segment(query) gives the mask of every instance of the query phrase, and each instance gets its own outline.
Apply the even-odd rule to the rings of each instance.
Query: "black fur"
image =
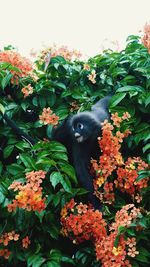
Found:
[[[89,112],[82,112],[72,116],[68,117],[61,125],[54,129],[52,135],[54,139],[62,143],[67,147],[71,162],[75,168],[77,177],[82,186],[89,191],[89,199],[95,208],[100,208],[100,204],[96,197],[93,194],[94,190],[93,185],[93,179],[89,171],[90,159],[96,156],[98,147],[97,137],[101,134],[101,124],[105,119],[109,119],[108,107],[111,96],[107,96],[100,100],[93,106]]]

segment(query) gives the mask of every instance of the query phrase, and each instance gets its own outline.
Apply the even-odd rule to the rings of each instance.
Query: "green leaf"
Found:
[[[24,167],[19,165],[15,163],[13,164],[12,164],[8,166],[7,165],[7,170],[10,174],[14,175],[14,176],[19,174],[20,173],[24,173]]]
[[[57,261],[55,262],[60,262],[61,255],[61,251],[56,249],[51,249],[50,254],[50,260]]]
[[[26,142],[22,141],[18,142],[16,145],[15,143],[15,148],[16,146],[19,150],[24,151],[25,148],[30,148],[30,144]]]
[[[52,138],[52,135],[53,125],[48,125],[46,129],[47,136],[48,138]]]
[[[52,185],[54,188],[54,190],[56,186],[60,183],[62,184],[64,180],[63,181],[63,177],[61,173],[59,172],[52,172],[50,175],[50,181]]]
[[[5,196],[1,190],[0,191],[0,204],[2,204],[5,199]]]
[[[144,217],[140,219],[139,224],[141,226],[144,228],[147,228],[147,221],[145,217]],[[149,255],[150,257],[150,254]]]
[[[62,185],[65,191],[72,194],[71,188],[71,184],[69,179],[67,178],[69,177],[64,177],[64,183],[63,181]]]
[[[4,90],[7,85],[8,85],[10,81],[13,76],[12,73],[8,72],[10,73],[6,73],[8,74],[2,79],[1,84],[2,89]]]
[[[66,256],[62,256],[61,261],[67,263],[71,263],[69,264],[75,265],[75,264],[74,260]]]
[[[115,95],[114,95],[111,100],[110,103],[110,108],[112,108],[116,106],[118,104],[125,98],[126,94],[127,93],[119,93]]]
[[[39,98],[39,102],[40,106],[42,109],[46,107],[46,97],[45,96],[41,96],[40,94]]]
[[[136,262],[132,260],[132,267],[140,267],[140,265]]]
[[[134,140],[137,145],[139,142],[143,140],[146,140],[150,139],[150,134],[149,129],[147,130],[148,129],[144,130],[134,136]]]
[[[64,84],[60,82],[55,82],[57,83],[53,83],[53,85],[59,88],[66,90],[67,89],[65,84]]]
[[[66,152],[67,154],[67,150],[65,146],[57,142],[53,141],[51,141],[48,145],[49,150],[52,152]]]
[[[58,263],[54,261],[49,261],[42,267],[60,267],[62,266]]]
[[[49,230],[48,231],[50,235],[53,239],[57,240],[59,235],[59,230],[57,226],[55,225],[51,225]]]
[[[34,255],[28,256],[27,261],[27,266],[30,267],[30,266],[34,267],[38,267],[42,266],[42,265],[45,261],[45,259],[40,255],[42,254],[37,254],[39,255]]]
[[[26,167],[27,168],[31,169],[36,170],[36,165],[34,159],[29,156],[30,155],[24,154],[19,154],[19,157]]]
[[[0,176],[1,174],[3,169],[3,165],[1,161],[0,162]]]
[[[118,235],[119,235],[123,233],[124,233],[124,232],[126,228],[123,226],[119,226],[118,229]]]
[[[125,86],[123,87],[122,87],[116,90],[117,94],[119,92],[128,92],[132,91],[139,92],[143,92],[146,90],[140,86]]]
[[[135,132],[137,133],[147,130],[145,129],[149,129],[150,131],[150,125],[147,123],[142,123],[138,125],[138,127]]]
[[[135,236],[135,232],[133,228],[127,228],[126,232],[131,236]]]
[[[73,182],[77,184],[78,183],[75,172],[74,168],[69,164],[65,162],[66,163],[61,162],[59,163],[58,163],[61,169],[61,171],[62,171],[68,175],[73,181]]]
[[[65,179],[60,172],[52,172],[50,176],[50,181],[52,185],[54,188],[60,183],[63,187],[66,192],[71,193],[71,187],[69,181],[70,180]]]
[[[53,107],[56,101],[56,94],[52,93],[48,94],[48,96],[46,100],[47,100],[48,106]]]
[[[64,153],[60,152],[62,153],[56,152],[52,154],[52,158],[56,160],[61,160],[68,161],[68,155],[67,157],[66,153]]]
[[[1,103],[0,106],[0,111],[3,115],[5,113],[5,109],[3,105]]]
[[[14,146],[12,145],[8,145],[3,151],[4,158],[8,158],[11,154],[14,148]]]
[[[143,180],[143,179],[147,178],[147,180],[150,176],[150,170],[142,170],[144,171],[139,171],[139,175],[136,180],[137,181]]]
[[[142,262],[150,264],[149,263],[149,259],[145,256],[140,254],[136,256],[136,260]],[[148,265],[147,264],[147,266],[148,266]]]
[[[150,149],[150,143],[149,143],[145,145],[142,150],[143,150],[143,154],[144,153],[148,150]]]
[[[32,100],[33,105],[37,107],[38,107],[38,99],[36,95]]]
[[[150,103],[150,95],[146,98],[145,103],[146,108]]]

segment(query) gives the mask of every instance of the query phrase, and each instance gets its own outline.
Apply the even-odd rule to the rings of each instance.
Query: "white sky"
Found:
[[[150,0],[0,0],[0,49],[5,45],[11,44],[19,49],[19,51],[25,55],[27,55],[31,49],[31,48],[40,49],[43,45],[50,46],[55,43],[59,45],[67,45],[70,49],[74,48],[89,56],[94,55],[99,52],[103,43],[106,45],[104,40],[107,39],[111,41],[118,40],[120,44],[124,44],[126,37],[130,34],[138,34],[139,30],[142,30],[145,23],[150,21]]]

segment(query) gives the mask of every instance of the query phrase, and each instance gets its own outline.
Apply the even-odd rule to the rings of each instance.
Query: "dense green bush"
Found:
[[[99,99],[104,96],[110,94],[114,95],[111,102],[110,109],[112,113],[117,112],[121,116],[125,110],[130,113],[131,118],[127,125],[132,132],[125,141],[122,152],[125,158],[132,156],[139,156],[149,163],[150,135],[150,55],[147,50],[140,42],[138,36],[129,36],[126,47],[122,52],[105,51],[101,54],[91,58],[86,62],[79,60],[67,60],[59,55],[51,58],[48,65],[42,58],[37,59],[34,70],[26,60],[16,54],[12,49],[8,59],[7,52],[10,47],[0,53],[7,53],[2,57],[0,56],[0,161],[0,240],[5,233],[9,233],[13,231],[20,236],[18,240],[9,240],[8,246],[4,246],[1,240],[0,249],[8,249],[11,253],[8,260],[0,257],[1,266],[31,266],[36,267],[41,266],[45,267],[74,266],[102,266],[95,258],[94,248],[90,242],[86,242],[80,245],[75,245],[61,235],[60,214],[62,207],[72,198],[82,201],[86,193],[85,189],[79,188],[73,167],[69,163],[66,148],[62,145],[53,141],[48,142],[47,139],[51,139],[52,125],[44,125],[38,120],[44,108],[51,108],[61,121],[72,112],[87,110]],[[25,174],[30,172],[44,170],[47,174],[42,184],[42,196],[46,198],[46,208],[40,212],[18,208],[13,212],[8,212],[7,206],[15,198],[16,192],[8,189],[13,181],[26,182]],[[150,199],[150,186],[143,190],[143,200],[141,206],[144,212],[141,223],[144,229],[137,237],[138,249],[140,253],[131,263],[135,267],[144,267],[149,265],[150,261],[149,245],[150,235],[150,219],[149,215]],[[32,147],[30,143],[23,140],[16,134],[3,118],[3,114],[7,114],[22,130],[32,136],[38,143]],[[119,198],[120,202],[115,202],[113,208],[105,204],[103,208],[104,218],[109,221],[113,219],[117,210],[128,203],[128,199],[124,196]],[[27,248],[22,247],[22,239],[28,236],[31,242]],[[147,172],[139,174],[141,179],[147,177]],[[22,88],[27,88],[27,97]],[[28,95],[29,83],[32,89]],[[131,236],[136,235],[131,230]]]

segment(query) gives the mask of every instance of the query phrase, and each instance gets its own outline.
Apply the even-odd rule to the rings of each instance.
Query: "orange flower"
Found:
[[[4,259],[8,259],[11,253],[8,249],[1,249],[0,252],[0,256],[6,258]]]
[[[81,203],[79,204],[75,203],[74,200],[72,200],[64,206],[63,211],[64,211],[65,208],[65,214],[64,216],[64,212],[60,213],[62,214],[61,220],[62,228],[62,234],[69,237],[75,244],[80,243],[86,240],[94,240],[98,237],[99,239],[106,235],[106,231],[105,226],[106,224],[102,217],[102,213],[97,210],[95,212],[92,207]]]
[[[57,47],[55,44],[55,46],[47,48],[41,51],[40,60],[41,63],[46,62],[48,56],[49,54],[51,58],[58,56],[62,56],[63,57],[67,60],[70,61],[74,61],[72,60],[78,59],[82,56],[80,52],[76,50],[72,50],[72,51],[67,48],[67,46],[65,46]]]
[[[127,254],[131,257],[134,257],[139,254],[139,252],[138,250],[137,252],[135,247],[133,247],[130,249],[129,247],[128,252]]]
[[[105,179],[103,178],[105,177],[100,176],[100,177],[96,179],[96,183],[99,187],[103,184],[104,184]]]
[[[142,42],[144,46],[148,48],[148,52],[150,53],[150,25],[149,25],[146,23],[144,27],[144,36],[142,38]]]
[[[122,120],[128,120],[132,117],[131,116],[128,112],[124,112],[123,117],[122,115]]]
[[[15,181],[7,188],[9,189],[13,189],[15,191],[21,190],[22,189],[22,185],[23,185],[21,182]]]
[[[50,108],[50,107],[48,108],[44,108],[42,113],[43,114],[39,116],[40,122],[45,124],[46,126],[47,124],[50,125],[48,124],[57,125],[58,123],[59,118],[60,117],[56,116],[56,114],[52,114],[52,112]]]
[[[0,236],[0,243],[1,243],[5,246],[6,246],[10,243],[9,242],[13,240],[16,241],[19,239],[19,234],[16,234],[15,231],[11,231],[13,232],[4,233],[4,234]]]
[[[94,84],[96,83],[96,78],[95,80],[96,76],[96,71],[94,70],[92,70],[91,74],[88,75],[88,79]]]
[[[27,236],[23,239],[22,240],[22,247],[24,248],[28,248],[28,246],[29,246],[31,242],[28,236]]]
[[[116,247],[113,247],[112,253],[116,256],[117,256],[122,253],[122,247],[120,246]]]
[[[112,113],[111,118],[112,120],[114,125],[118,127],[120,127],[120,123],[122,122],[122,118],[118,116],[118,113],[117,112],[113,114]]]
[[[13,66],[18,68],[19,70],[20,71],[11,70],[11,72],[14,76],[11,80],[12,83],[14,84],[14,83],[18,84],[18,79],[23,77],[30,76],[33,72],[33,68],[32,64],[29,60],[24,57],[23,57],[18,53],[12,50],[5,50],[7,51],[0,52],[0,62],[7,62],[11,64]]]
[[[86,62],[83,66],[83,70],[85,70],[89,71],[90,69],[90,67]]]
[[[13,232],[9,232],[8,235],[9,240],[14,240],[15,241],[19,240],[19,234],[16,234],[15,231],[11,231]]]
[[[31,84],[29,84],[23,88],[21,89],[23,90],[21,90],[24,95],[24,98],[28,96],[33,93],[33,86],[32,88]]]
[[[18,193],[15,197],[15,198],[12,202],[12,204],[8,204],[7,207],[9,212],[15,211],[17,207],[25,209],[28,211],[32,211],[31,210],[40,212],[45,209],[46,205],[45,204],[45,198],[42,198],[42,189],[40,185],[41,185],[42,181],[45,177],[46,173],[45,171],[40,170],[38,171],[33,171],[29,173],[26,173],[26,180],[27,180],[26,184],[19,186],[19,188],[18,189],[18,184],[13,183],[9,188],[15,190],[15,185],[17,185]]]

